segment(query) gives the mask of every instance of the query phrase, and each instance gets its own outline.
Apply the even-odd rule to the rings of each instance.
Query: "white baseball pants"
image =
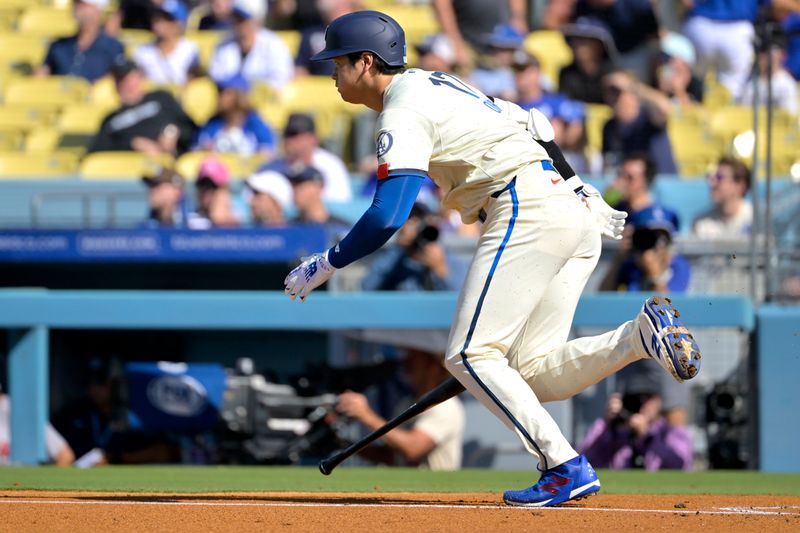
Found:
[[[584,204],[554,171],[544,170],[540,162],[526,168],[501,192],[495,193],[483,210],[487,215],[477,249],[460,295],[449,339],[445,363],[449,371],[485,406],[518,435],[527,451],[538,456],[542,470],[556,466],[578,456],[541,403],[568,398],[632,362],[646,356],[641,346],[637,325],[631,321],[606,334],[566,342],[580,295],[597,262],[601,250],[600,233]]]

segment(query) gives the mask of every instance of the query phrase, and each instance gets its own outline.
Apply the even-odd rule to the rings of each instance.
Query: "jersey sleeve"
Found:
[[[430,161],[434,145],[435,129],[432,122],[416,111],[405,109],[390,109],[383,112],[379,119],[376,140],[376,153],[378,160],[378,180],[385,179],[394,174],[399,174],[427,176]]]

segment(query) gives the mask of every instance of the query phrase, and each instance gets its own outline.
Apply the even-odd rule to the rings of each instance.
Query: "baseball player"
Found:
[[[379,113],[376,137],[379,181],[372,205],[338,245],[305,259],[285,280],[285,293],[303,300],[338,270],[380,248],[406,220],[425,176],[430,176],[442,190],[444,206],[457,209],[465,223],[483,220],[480,239],[457,304],[444,365],[477,399],[517,434],[527,450],[538,458],[542,476],[532,487],[503,494],[509,505],[550,506],[597,492],[601,486],[592,467],[568,442],[541,403],[570,397],[634,361],[652,356],[679,381],[693,377],[700,368],[699,349],[668,298],[650,297],[634,319],[603,335],[566,342],[579,296],[601,253],[601,233],[619,240],[626,215],[609,207],[594,188],[584,184],[573,172],[554,143],[552,127],[543,115],[485,95],[451,74],[405,68],[405,39],[403,30],[390,16],[374,11],[359,11],[335,19],[326,30],[326,48],[311,59],[334,61],[336,87],[345,101],[363,104]]]

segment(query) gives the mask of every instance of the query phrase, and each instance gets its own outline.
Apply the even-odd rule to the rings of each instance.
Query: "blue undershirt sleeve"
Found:
[[[335,246],[328,251],[329,263],[336,268],[341,268],[375,251],[388,241],[391,237],[407,220],[424,180],[424,173],[417,171],[407,174],[400,172],[391,175],[386,179],[379,180],[372,204],[345,237]]]

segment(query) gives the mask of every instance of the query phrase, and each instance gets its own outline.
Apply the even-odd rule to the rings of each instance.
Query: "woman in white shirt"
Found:
[[[197,45],[183,37],[187,14],[186,7],[178,0],[165,0],[159,8],[153,13],[151,21],[151,29],[156,38],[154,42],[139,46],[134,52],[133,59],[142,69],[147,79],[158,85],[175,85],[182,86],[199,71],[199,54]]]

